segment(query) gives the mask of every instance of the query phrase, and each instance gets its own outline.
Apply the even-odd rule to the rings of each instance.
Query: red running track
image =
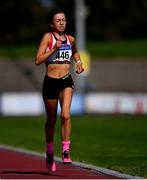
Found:
[[[108,175],[103,174],[86,169],[77,167],[70,165],[66,166],[59,162],[57,162],[57,171],[55,172],[50,172],[46,169],[45,164],[45,158],[37,156],[38,155],[32,155],[25,153],[21,152],[17,152],[12,150],[0,148],[0,179],[117,179],[119,178]]]

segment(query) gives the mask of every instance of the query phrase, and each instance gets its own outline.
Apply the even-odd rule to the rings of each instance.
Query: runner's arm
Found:
[[[76,64],[76,73],[78,73],[78,74],[83,72],[84,70],[83,65],[82,67],[82,62],[80,56],[80,55],[76,46],[75,40],[76,39],[71,36],[70,37],[72,42],[72,52],[74,60]]]
[[[46,59],[54,53],[58,47],[55,46],[51,49],[47,51],[45,50],[47,49],[50,42],[51,38],[49,33],[46,33],[43,37],[41,41],[36,55],[35,62],[36,65],[40,65],[42,63],[46,61]]]

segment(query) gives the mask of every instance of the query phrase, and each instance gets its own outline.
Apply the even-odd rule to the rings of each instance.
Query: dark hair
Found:
[[[48,22],[50,25],[53,21],[54,16],[59,13],[61,13],[65,14],[63,11],[57,8],[56,9],[52,9],[48,14]]]

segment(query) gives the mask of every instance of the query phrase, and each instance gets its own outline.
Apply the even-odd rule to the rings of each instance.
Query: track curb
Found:
[[[73,161],[72,165],[80,168],[87,169],[92,170],[90,171],[95,171],[95,172],[104,174],[113,176],[118,178],[125,179],[145,179],[145,178],[137,176],[134,176],[116,171],[105,168],[100,167],[89,164]],[[17,148],[13,146],[3,145],[5,144],[0,144],[0,149],[4,149],[13,151],[27,154],[28,155],[34,156],[38,156],[44,159],[45,157],[45,153],[41,153],[29,150],[28,150],[21,148]],[[58,157],[55,157],[55,159],[56,161],[61,163],[62,161],[62,159]]]

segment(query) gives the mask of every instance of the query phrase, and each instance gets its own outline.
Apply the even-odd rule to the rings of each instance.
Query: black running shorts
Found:
[[[46,75],[43,82],[42,95],[44,99],[58,99],[59,97],[60,92],[67,87],[70,87],[74,89],[74,85],[72,77],[70,73],[68,74],[63,77],[58,79],[59,78],[53,78]]]

